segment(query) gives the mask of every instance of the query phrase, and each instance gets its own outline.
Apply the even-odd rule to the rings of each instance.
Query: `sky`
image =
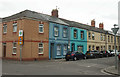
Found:
[[[104,29],[106,30],[110,30],[111,32],[111,27],[112,29],[114,24],[118,24],[118,4],[119,0],[0,0],[0,18],[6,17],[20,12],[27,9],[30,10],[46,14],[51,15],[51,13],[52,9],[56,9],[56,5],[57,6],[59,13],[59,18],[62,18],[70,20],[79,22],[85,24],[91,25],[91,20],[94,19],[95,19],[96,23],[96,27],[99,27],[99,23],[103,22],[104,24]]]

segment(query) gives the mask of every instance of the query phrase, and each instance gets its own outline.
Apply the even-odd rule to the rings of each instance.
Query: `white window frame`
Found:
[[[17,23],[13,23],[13,32],[17,32]],[[15,29],[16,29],[16,30],[15,31]]]
[[[54,27],[54,36],[59,36],[59,27],[55,26]]]
[[[78,30],[74,29],[74,39],[77,39],[77,31]],[[75,36],[76,36],[76,37],[75,38]]]
[[[7,24],[3,24],[3,33],[7,33]]]
[[[61,45],[59,43],[57,46],[57,56],[60,56],[61,55]],[[59,45],[60,47],[59,46],[60,49],[58,49],[58,47]],[[59,52],[59,53],[58,54],[58,52]]]
[[[13,42],[13,53],[12,54],[16,54],[17,53],[17,43],[16,42]],[[14,47],[14,44],[16,43],[16,47]],[[14,51],[14,49],[16,49],[16,53]]]
[[[38,54],[45,54],[44,53],[44,44],[42,43],[38,43]],[[43,50],[42,53],[39,52],[39,49],[42,49]],[[39,47],[39,44],[42,44],[42,47]]]
[[[44,24],[39,24],[39,33],[44,33]],[[42,28],[42,31],[40,31],[40,28]]]
[[[67,37],[67,28],[63,28],[63,37]]]

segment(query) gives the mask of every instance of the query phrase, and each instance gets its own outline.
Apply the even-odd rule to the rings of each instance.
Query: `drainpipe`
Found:
[[[70,34],[71,30],[69,26],[68,30],[69,28],[68,33],[68,51],[70,51]]]

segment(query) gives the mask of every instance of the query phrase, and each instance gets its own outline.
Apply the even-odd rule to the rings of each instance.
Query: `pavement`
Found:
[[[111,66],[104,69],[104,72],[114,75],[120,76],[120,60],[118,63],[118,69],[115,69],[115,66]]]

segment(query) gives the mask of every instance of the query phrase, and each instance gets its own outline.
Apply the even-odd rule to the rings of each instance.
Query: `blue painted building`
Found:
[[[79,51],[85,53],[86,53],[87,49],[87,31],[86,30],[74,27],[70,27],[70,51]]]
[[[49,24],[49,59],[56,58],[64,58],[66,53],[68,50],[68,40],[69,38],[68,39],[69,35],[68,32],[69,34],[69,27],[64,25],[59,24],[51,22]]]

